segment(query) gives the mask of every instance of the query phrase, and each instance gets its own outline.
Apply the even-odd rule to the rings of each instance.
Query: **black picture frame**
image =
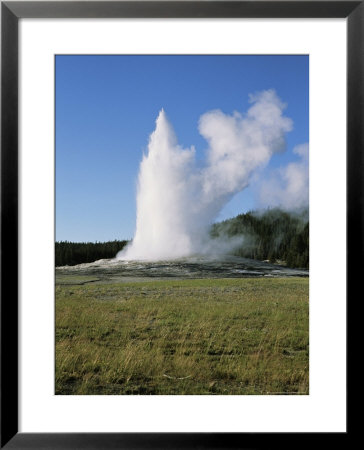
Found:
[[[327,435],[323,433],[304,433],[299,435],[295,433],[41,433],[18,433],[18,426],[18,269],[18,49],[18,21],[22,18],[227,18],[347,18],[347,204],[347,305],[356,294],[356,289],[364,271],[363,255],[364,203],[363,163],[364,137],[364,1],[239,1],[95,1],[87,2],[77,1],[37,1],[1,1],[1,204],[1,434],[1,448],[12,449],[159,449],[212,448],[216,449],[269,447],[278,437],[280,447],[290,448],[297,443],[307,446],[308,440],[314,436],[315,443],[327,442]],[[335,440],[348,439],[350,429],[348,425],[347,433],[335,433]]]

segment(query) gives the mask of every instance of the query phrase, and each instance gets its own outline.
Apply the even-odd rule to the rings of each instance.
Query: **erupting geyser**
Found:
[[[136,260],[152,260],[171,259],[209,252],[210,244],[208,234],[208,229],[224,205],[238,192],[246,187],[253,171],[267,164],[273,153],[281,151],[285,144],[284,134],[292,129],[292,121],[283,115],[284,105],[272,89],[250,97],[252,105],[244,115],[236,112],[229,116],[218,110],[210,111],[202,115],[199,122],[199,133],[209,142],[205,166],[199,169],[195,163],[195,147],[184,149],[179,146],[173,129],[162,108],[157,119],[155,131],[150,136],[147,154],[143,156],[138,179],[136,233],[131,243],[117,255],[117,259]]]

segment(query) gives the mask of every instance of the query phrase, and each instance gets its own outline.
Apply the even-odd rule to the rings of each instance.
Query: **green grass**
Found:
[[[240,394],[308,394],[308,278],[264,279],[220,279],[157,281],[114,284],[56,285],[56,394]]]

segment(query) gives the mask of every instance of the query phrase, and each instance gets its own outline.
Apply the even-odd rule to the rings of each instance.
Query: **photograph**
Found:
[[[55,54],[55,395],[309,395],[309,55],[174,54],[122,55]]]

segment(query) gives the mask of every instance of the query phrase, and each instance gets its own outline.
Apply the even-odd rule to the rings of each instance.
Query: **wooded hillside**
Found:
[[[298,213],[290,213],[277,209],[271,209],[263,213],[251,212],[239,215],[236,217],[213,225],[211,233],[212,237],[230,237],[242,235],[242,245],[234,251],[235,255],[253,259],[285,262],[288,267],[297,268],[309,268],[309,230],[308,211],[307,209]]]

